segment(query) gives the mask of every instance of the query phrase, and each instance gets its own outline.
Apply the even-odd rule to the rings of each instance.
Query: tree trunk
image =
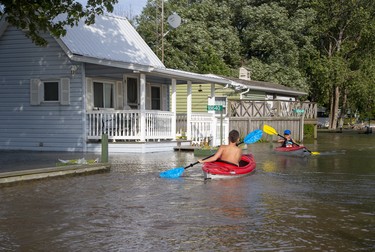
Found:
[[[347,113],[347,97],[348,91],[346,87],[344,90],[344,92],[342,100],[342,105],[340,115],[339,121],[339,125],[340,129],[342,129],[344,122],[344,118]]]
[[[332,118],[332,122],[331,129],[336,129],[337,127],[337,122],[338,114],[339,104],[340,90],[338,86],[337,85],[334,89],[333,96],[334,101],[333,104]]]
[[[333,121],[333,117],[334,105],[333,107],[334,101],[334,92],[331,91],[330,94],[331,92],[330,97],[330,101],[329,106],[330,104],[329,113],[329,124],[328,129],[332,129]]]

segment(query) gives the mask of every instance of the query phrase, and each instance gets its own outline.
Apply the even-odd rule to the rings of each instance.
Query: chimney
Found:
[[[244,67],[240,67],[239,70],[239,79],[245,80],[249,80],[247,81],[251,80],[251,74],[250,70],[249,70]]]

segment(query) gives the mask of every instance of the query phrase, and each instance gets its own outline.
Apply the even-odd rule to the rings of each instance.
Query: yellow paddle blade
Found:
[[[319,155],[321,153],[319,152],[311,152],[312,155]]]
[[[273,135],[278,135],[277,131],[275,129],[268,125],[264,125],[263,127],[263,131],[268,134]]]

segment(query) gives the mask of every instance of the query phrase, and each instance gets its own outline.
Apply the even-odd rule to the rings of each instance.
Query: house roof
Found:
[[[126,18],[107,14],[96,16],[95,23],[89,26],[85,24],[83,20],[80,20],[77,26],[66,26],[67,32],[65,36],[57,39],[57,41],[62,47],[71,59],[80,62],[96,63],[102,65],[108,65],[143,71],[149,71],[153,68],[166,68],[163,64]],[[66,16],[62,14],[57,17],[56,20],[62,20]]]
[[[201,74],[195,73],[179,70],[166,68],[162,69],[154,68],[151,73],[156,73],[162,75],[167,75],[171,78],[173,78],[192,81],[192,83],[200,84],[207,83],[213,83],[225,85],[238,91],[250,89],[251,90],[257,90],[267,92],[287,95],[298,96],[307,95],[307,92],[299,91],[295,89],[278,84],[274,83],[260,81],[246,80],[230,77],[214,75],[215,74]]]
[[[240,84],[245,85],[248,89],[253,90],[265,91],[267,92],[278,93],[288,95],[296,95],[298,96],[307,95],[307,93],[302,91],[299,91],[293,88],[288,87],[283,85],[269,82],[258,81],[250,80],[246,80],[230,77],[224,77],[238,84]]]

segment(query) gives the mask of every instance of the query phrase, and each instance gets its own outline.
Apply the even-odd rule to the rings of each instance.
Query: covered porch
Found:
[[[143,72],[121,73],[119,68],[114,75],[113,69],[110,76],[103,71],[100,77],[92,76],[94,66],[89,65],[86,77],[86,100],[85,125],[86,151],[100,151],[100,140],[103,134],[107,135],[111,143],[116,143],[114,152],[142,152],[172,150],[176,146],[178,141],[184,140],[184,144],[189,144],[199,145],[205,142],[215,145],[219,145],[224,134],[220,134],[220,119],[213,113],[192,113],[192,88],[193,84],[211,83],[212,89],[211,97],[207,103],[214,105],[215,101],[215,83],[229,85],[231,81],[214,77],[171,69],[155,69]],[[187,112],[181,122],[176,112],[176,86],[180,84],[187,84],[187,93],[186,102]],[[158,87],[161,91],[158,96],[154,96],[152,87]],[[227,119],[223,124],[224,129],[227,133],[229,123]],[[123,76],[122,81],[118,80],[118,76]],[[93,85],[102,85],[98,89]],[[110,89],[107,95],[104,93]],[[99,90],[100,95],[96,94]]]

